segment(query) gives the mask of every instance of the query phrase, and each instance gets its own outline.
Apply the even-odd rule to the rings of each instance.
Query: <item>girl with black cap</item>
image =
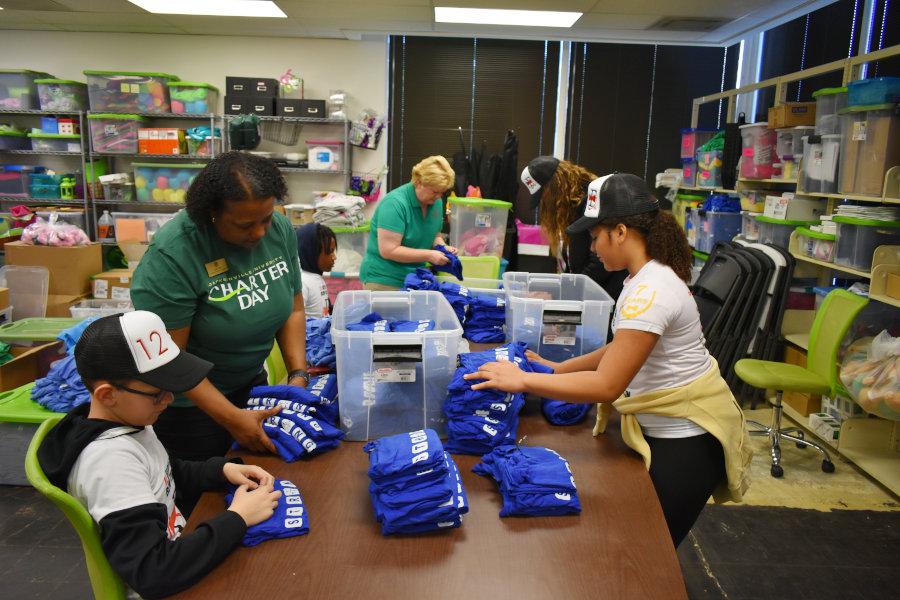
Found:
[[[615,174],[599,178],[589,185],[583,216],[567,229],[571,233],[590,231],[593,250],[609,271],[626,269],[629,275],[614,310],[612,342],[591,353],[559,363],[547,361],[530,352],[529,356],[555,369],[553,374],[525,373],[512,363],[491,362],[465,378],[484,381],[473,384],[472,389],[497,389],[512,393],[525,393],[576,403],[601,403],[595,435],[604,431],[610,403],[620,412],[623,441],[644,458],[663,510],[673,542],[677,546],[687,534],[711,494],[719,501],[740,501],[749,484],[750,448],[742,412],[705,346],[697,307],[686,283],[690,278],[691,254],[684,233],[670,214],[662,211],[643,179],[631,174]]]

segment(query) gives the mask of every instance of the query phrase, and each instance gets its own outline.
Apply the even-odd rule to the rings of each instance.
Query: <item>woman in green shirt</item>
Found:
[[[391,191],[379,202],[371,221],[370,235],[366,254],[361,267],[360,278],[366,289],[376,291],[401,289],[405,276],[428,262],[435,265],[444,265],[450,260],[442,253],[432,248],[437,245],[446,245],[440,233],[443,222],[444,204],[442,196],[454,186],[455,174],[444,156],[429,156],[413,167],[411,181]],[[448,246],[449,251],[455,254],[457,249]]]
[[[274,162],[244,152],[229,152],[214,159],[196,176],[187,193],[186,207],[156,233],[134,276],[131,292],[134,308],[153,312],[161,317],[174,341],[182,348],[215,364],[207,379],[172,403],[153,427],[172,458],[199,460],[226,453],[234,439],[249,450],[276,452],[261,423],[279,410],[249,411],[243,409],[251,387],[267,383],[263,365],[276,339],[290,373],[289,385],[306,386],[305,317],[295,232],[286,217],[274,211],[276,200],[286,197],[286,183]]]

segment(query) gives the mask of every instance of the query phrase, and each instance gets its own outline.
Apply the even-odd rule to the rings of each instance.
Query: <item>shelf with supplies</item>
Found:
[[[788,251],[796,260],[832,270],[856,276],[865,279],[872,279],[878,267],[888,268],[884,273],[885,280],[890,267],[896,267],[900,272],[900,246],[879,246],[874,250],[872,264],[872,271],[864,271],[812,258],[802,253],[796,231],[791,234]],[[898,301],[891,299],[888,304]]]
[[[277,121],[303,123],[314,124],[340,124],[349,125],[350,120],[341,118],[324,118],[302,117],[274,116],[256,116],[261,121]],[[236,115],[228,114],[224,116],[225,120],[232,120],[242,115]]]
[[[179,154],[145,154],[137,153],[138,154],[107,153],[95,152],[91,155],[98,157],[114,157],[134,159],[164,159],[187,160],[208,161],[214,157],[207,155]]]
[[[96,114],[133,115],[153,119],[173,119],[196,120],[214,120],[222,116],[214,113],[174,113],[168,112],[164,113],[146,112],[130,112],[108,111],[88,111],[87,114]]]
[[[184,208],[185,204],[181,202],[159,202],[149,201],[145,202],[139,201],[127,201],[105,200],[101,199],[99,200],[94,200],[94,204],[101,206],[117,206],[137,208],[144,207],[151,207],[174,208],[179,209]]]
[[[853,201],[883,204],[900,204],[900,166],[894,166],[887,171],[882,189],[882,196],[877,196],[853,194],[835,193],[808,192],[799,188],[796,192],[797,196],[838,200],[849,200]]]
[[[341,175],[345,176],[349,174],[350,170],[331,170],[311,169],[304,167],[300,167],[280,166],[278,167],[281,171],[293,173],[315,174],[324,175]]]
[[[78,116],[82,114],[81,112],[43,110],[31,109],[0,109],[0,114],[19,115],[50,116]]]
[[[83,152],[67,151],[51,151],[29,150],[0,150],[0,154],[19,155],[33,155],[56,156],[82,156]]]
[[[21,204],[35,204],[60,205],[83,206],[85,201],[82,199],[58,199],[38,198],[15,196],[6,196],[0,195],[0,202],[13,202]]]

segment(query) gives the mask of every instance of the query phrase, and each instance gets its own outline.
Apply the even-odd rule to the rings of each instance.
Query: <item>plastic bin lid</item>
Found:
[[[363,225],[355,227],[345,226],[331,226],[329,227],[333,233],[338,234],[351,233],[366,232],[370,231],[370,222],[368,222]]]
[[[191,82],[183,81],[177,80],[179,81],[173,81],[168,84],[169,87],[187,87],[202,88],[211,89],[217,92],[220,90],[211,84],[207,83],[199,82]]]
[[[47,342],[56,340],[60,332],[79,323],[81,319],[56,317],[46,318],[28,318],[0,325],[0,341],[40,341]]]
[[[33,382],[8,391],[0,393],[0,422],[38,424],[53,416],[57,416],[63,414],[51,411],[30,399],[31,391],[35,384]]]
[[[451,197],[448,201],[452,204],[458,204],[472,206],[486,206],[510,209],[512,208],[512,203],[500,200],[462,197]]]
[[[207,165],[202,163],[169,164],[163,163],[142,163],[136,162],[132,163],[132,167],[157,168],[163,168],[176,169],[180,168],[201,169]]]
[[[65,139],[80,139],[82,135],[78,134],[58,134],[42,132],[33,132],[28,134],[28,137],[37,138]]]
[[[856,105],[847,107],[838,111],[838,114],[844,114],[862,112],[882,110],[892,110],[895,104],[887,103],[884,104],[866,105]]]
[[[795,229],[797,233],[811,238],[829,241],[833,241],[836,239],[836,235],[815,231],[806,227],[801,226]]]
[[[846,87],[833,87],[831,88],[823,88],[813,92],[812,97],[815,98],[822,96],[832,95],[840,93],[846,93],[849,89]]]
[[[135,114],[113,113],[92,113],[87,116],[88,119],[102,119],[125,120],[147,121],[145,117]]]
[[[739,128],[742,129],[746,128],[763,126],[767,128],[768,128],[768,123],[767,121],[764,121],[760,122],[752,123],[750,124],[740,125]]]
[[[48,78],[53,76],[49,74],[44,72],[40,72],[24,69],[26,70],[16,69],[0,69],[0,74],[19,74],[36,75],[48,77]]]
[[[794,227],[818,224],[819,220],[813,221],[791,220],[778,219],[762,215],[758,215],[755,217],[758,222],[780,225],[789,225]]]
[[[50,78],[44,79],[36,79],[34,82],[37,84],[59,84],[85,86],[87,85],[83,82],[73,80],[69,80]]]
[[[900,221],[888,221],[841,216],[834,216],[832,220],[837,223],[841,223],[860,226],[867,226],[889,228],[895,229],[900,228]]]
[[[175,81],[181,80],[178,76],[170,74],[154,72],[141,72],[119,71],[87,70],[82,72],[86,75],[113,76],[138,76],[149,77],[166,78]]]
[[[0,136],[15,137],[27,137],[28,134],[24,132],[5,130],[7,131],[0,131]]]

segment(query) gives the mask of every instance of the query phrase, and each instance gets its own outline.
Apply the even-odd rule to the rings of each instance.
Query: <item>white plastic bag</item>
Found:
[[[900,420],[900,338],[893,337],[885,330],[873,339],[868,347],[861,347],[851,350],[845,358],[840,371],[840,379],[852,397],[868,412],[892,420]]]

